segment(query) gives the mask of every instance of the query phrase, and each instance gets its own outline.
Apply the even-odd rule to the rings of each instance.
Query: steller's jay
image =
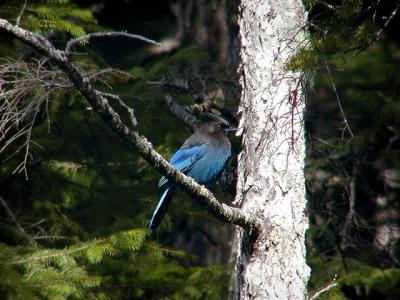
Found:
[[[171,158],[170,163],[177,169],[183,173],[191,177],[199,184],[205,184],[217,179],[221,175],[225,165],[231,153],[231,145],[227,136],[227,132],[238,130],[232,126],[225,120],[216,116],[212,116],[214,121],[208,124],[205,124],[200,127],[186,140],[182,146]],[[170,183],[166,177],[162,177],[159,182],[158,186],[163,189],[162,195],[154,211],[149,225],[149,229],[155,229],[160,223],[165,214],[172,197],[175,188],[174,184]]]

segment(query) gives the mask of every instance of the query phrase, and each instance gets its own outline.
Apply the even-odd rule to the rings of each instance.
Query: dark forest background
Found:
[[[200,209],[182,192],[177,194],[160,228],[152,234],[144,228],[159,198],[157,183],[160,175],[135,153],[90,110],[79,94],[57,75],[64,86],[50,87],[33,75],[38,70],[55,72],[56,68],[30,49],[0,32],[0,127],[2,136],[0,142],[0,298],[9,299],[224,299],[228,297],[234,258],[234,227],[219,222]],[[312,269],[309,289],[311,293],[337,279],[338,285],[323,295],[320,299],[400,299],[399,205],[400,177],[400,46],[398,1],[343,1],[304,1],[309,13],[310,44],[288,63],[288,68],[304,70],[311,80],[305,101],[307,105],[305,124],[307,139],[306,183],[308,192],[310,225],[307,235],[308,262]],[[236,108],[240,98],[237,70],[240,62],[237,19],[239,2],[235,1],[202,0],[194,1],[29,1],[19,26],[43,34],[62,49],[70,38],[96,31],[125,31],[163,42],[163,48],[126,38],[92,40],[74,47],[73,61],[92,76],[93,81],[102,91],[116,93],[137,112],[140,132],[150,140],[158,152],[168,159],[190,134],[190,129],[171,111],[168,99],[184,107],[186,111],[201,119],[201,112],[210,111],[223,116],[237,125]],[[232,137],[233,155],[222,178],[211,188],[220,200],[229,203],[234,199],[235,157],[240,151],[240,138]],[[38,113],[27,113],[18,124],[8,127],[5,103],[15,95],[17,87],[27,90],[16,107],[22,111],[39,100]],[[0,1],[0,16],[14,23],[25,1]],[[25,135],[7,144],[25,126],[32,127],[30,139]]]

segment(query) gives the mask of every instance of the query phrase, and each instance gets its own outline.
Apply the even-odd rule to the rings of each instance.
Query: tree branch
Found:
[[[337,286],[339,284],[336,282],[337,276],[337,274],[336,273],[332,281],[319,289],[308,298],[308,300],[315,300],[319,298],[322,294]]]
[[[138,123],[136,118],[135,115],[134,109],[130,107],[121,99],[119,95],[111,94],[109,93],[99,92],[102,96],[110,99],[115,100],[123,107],[126,109],[129,115],[131,124],[133,130],[137,131],[137,129]]]
[[[18,16],[17,17],[16,22],[16,26],[19,26],[23,15],[27,6],[27,0],[25,0],[22,7],[20,12]]]
[[[381,29],[376,32],[375,33],[372,39],[363,47],[356,52],[353,57],[357,56],[373,44],[377,41],[378,41],[380,37],[383,32],[388,26],[395,16],[400,7],[400,4],[398,4],[387,19]],[[375,20],[377,9],[376,10],[373,16],[373,20]],[[379,4],[378,2],[377,7]]]
[[[3,207],[7,213],[7,214],[9,217],[15,224],[19,231],[26,235],[29,243],[33,246],[37,246],[37,245],[33,240],[26,232],[20,224],[11,210],[7,204],[4,198],[0,195],[0,202]]]
[[[26,233],[25,231],[17,220],[10,208],[8,206],[6,202],[2,196],[0,194],[0,202],[10,218],[15,224],[19,231],[23,232],[21,233]]]
[[[166,97],[165,95],[165,101],[168,107],[172,113],[182,121],[193,131],[200,126],[200,122],[191,114],[185,110],[185,108],[175,101],[173,99],[171,96],[167,95]]]
[[[330,79],[332,87],[336,97],[339,109],[341,113],[345,127],[343,128],[342,135],[342,140],[344,137],[344,133],[346,130],[347,129],[350,134],[351,138],[350,140],[354,138],[354,135],[350,127],[345,114],[342,106],[341,103],[335,83],[332,76],[331,71],[326,59],[324,59],[324,63]]]
[[[69,60],[66,52],[58,50],[51,45],[49,41],[42,37],[39,37],[21,28],[14,26],[4,19],[0,19],[0,28],[6,31],[14,37],[32,47],[37,51],[48,58],[61,69],[63,70],[70,80],[92,107],[95,112],[102,118],[105,123],[121,137],[147,161],[158,171],[179,186],[191,196],[197,199],[198,204],[219,220],[237,225],[242,227],[247,230],[255,239],[262,229],[261,221],[254,216],[244,213],[241,209],[229,206],[225,204],[221,204],[209,190],[195,182],[192,178],[185,175],[177,170],[166,160],[158,153],[154,150],[150,142],[135,130],[125,125],[119,115],[110,105],[106,97],[101,94],[98,90],[94,89],[86,75],[73,64]]]
[[[84,35],[74,39],[71,39],[67,44],[65,50],[65,52],[69,53],[72,47],[76,45],[77,43],[89,40],[95,38],[108,38],[123,37],[132,39],[136,39],[141,41],[159,46],[163,46],[159,43],[155,41],[139,35],[132,34],[125,32],[95,32],[97,33],[92,33]]]

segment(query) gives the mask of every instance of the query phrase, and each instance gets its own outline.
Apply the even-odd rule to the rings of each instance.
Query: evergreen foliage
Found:
[[[308,41],[309,45],[304,46],[291,60],[287,67],[294,70],[313,70],[324,64],[326,59],[332,56],[337,56],[339,59],[346,60],[368,48],[376,39],[381,26],[385,24],[379,24],[376,12],[378,11],[379,1],[346,0],[336,1],[325,1],[303,0],[304,4],[309,11],[309,19],[306,28],[312,33]],[[382,15],[379,11],[378,16]]]
[[[22,174],[12,173],[25,154],[21,151],[13,154],[23,141],[18,141],[7,148],[4,157],[14,156],[0,164],[0,193],[25,230],[20,232],[8,215],[0,229],[1,248],[0,261],[0,294],[9,299],[158,299],[162,298],[183,299],[221,299],[227,295],[229,276],[225,265],[203,266],[206,259],[199,257],[205,250],[200,242],[198,249],[174,250],[172,240],[168,235],[184,222],[195,231],[201,227],[193,220],[205,218],[212,226],[217,223],[201,211],[196,211],[190,201],[181,194],[177,196],[165,221],[159,229],[159,233],[166,233],[160,241],[164,246],[151,241],[148,231],[143,229],[147,224],[148,216],[158,200],[157,182],[159,177],[142,158],[132,151],[91,111],[78,93],[67,86],[52,94],[46,106],[41,107],[32,132],[32,145],[28,162],[28,182]],[[128,105],[134,107],[139,120],[140,131],[148,137],[162,154],[169,157],[190,133],[168,110],[164,103],[165,92],[171,93],[180,103],[193,104],[188,92],[168,86],[148,83],[180,77],[198,92],[205,90],[200,81],[212,63],[206,51],[198,46],[191,46],[168,57],[164,57],[146,66],[135,66],[124,75],[120,72],[107,72],[96,78],[95,84],[106,92],[110,91],[118,93]],[[51,21],[51,31],[63,31],[75,36],[84,34],[83,21],[94,24],[85,10],[81,14],[77,8],[65,10],[63,5],[70,6],[69,2],[61,3],[51,2],[28,6],[20,25],[43,32],[48,31],[41,25],[27,25],[31,14],[36,21]],[[73,58],[75,63],[92,75],[105,63],[94,55],[80,55]],[[36,93],[42,94],[47,91],[39,80],[24,100],[28,103],[32,102]],[[224,84],[216,80],[209,80],[207,86],[210,96],[216,90],[224,88]],[[82,30],[74,32],[61,26],[62,21],[71,22]],[[36,64],[28,58],[26,63],[33,65],[26,73],[15,73],[16,78],[23,79]],[[232,107],[236,98],[225,99],[220,92],[220,102]],[[6,57],[15,44],[11,44],[0,53]],[[45,65],[50,70],[58,70],[50,65]],[[13,57],[18,58],[18,53],[13,52]]]
[[[319,299],[399,299],[399,244],[393,231],[390,244],[377,243],[383,228],[396,230],[399,192],[398,187],[400,166],[398,162],[399,146],[397,141],[399,124],[398,90],[400,70],[396,62],[400,52],[398,44],[391,41],[387,35],[382,35],[379,42],[374,41],[383,24],[377,21],[382,14],[379,2],[351,1],[304,1],[310,9],[311,46],[303,49],[291,62],[290,68],[311,70],[316,76],[308,102],[306,124],[309,141],[308,157],[306,173],[311,224],[308,234],[308,260],[312,270],[310,285],[311,290],[324,286],[338,275],[338,286],[324,293]],[[392,171],[390,179],[385,175]],[[347,129],[344,117],[351,130]],[[380,198],[385,203],[379,204]]]
[[[23,10],[23,1],[5,1],[5,3],[0,6],[0,15],[11,22],[14,23],[20,15],[21,20],[19,25],[34,32],[43,33],[48,33],[56,31],[68,33],[74,37],[77,37],[86,34],[87,31],[92,31],[100,28],[97,24],[96,20],[89,9],[85,9],[79,8],[68,0],[48,0],[44,1],[27,1],[27,6]]]
[[[188,295],[196,299],[218,299],[227,292],[227,274],[225,266],[196,267],[185,267],[188,261],[197,261],[197,257],[183,251],[165,248],[149,241],[147,231],[130,229],[138,226],[142,228],[146,226],[148,216],[158,199],[157,181],[159,176],[139,157],[134,153],[90,111],[86,110],[86,103],[75,92],[68,89],[61,93],[54,94],[49,103],[50,132],[46,119],[36,123],[32,137],[41,148],[32,148],[33,162],[28,166],[29,182],[17,174],[11,174],[16,162],[22,158],[21,154],[14,155],[13,160],[1,165],[2,196],[9,201],[11,208],[19,212],[18,219],[25,224],[34,224],[41,220],[45,220],[42,225],[34,226],[24,235],[11,226],[1,228],[3,247],[1,262],[3,279],[0,289],[7,297],[25,299],[64,299],[69,298],[92,299],[157,299],[162,296],[183,299]],[[176,149],[190,132],[181,130],[182,124],[176,120],[171,120],[166,109],[159,105],[162,100],[161,88],[147,88],[146,81],[163,77],[180,65],[179,58],[187,62],[187,49],[165,61],[141,70],[141,77],[137,76],[138,67],[133,69],[133,77],[110,76],[108,80],[135,109],[139,117],[142,132],[158,145],[157,149],[167,157]],[[184,195],[180,196],[170,212],[178,211],[174,214],[175,224],[182,218],[182,212],[194,209],[188,201],[179,202]],[[160,230],[172,231],[171,217],[167,217]],[[155,123],[164,122],[169,132],[153,130]],[[31,234],[39,236],[34,240],[38,247],[28,246]],[[204,216],[203,211],[183,217]],[[8,153],[12,153],[18,145],[8,148]],[[193,54],[202,50],[193,47]],[[88,64],[87,58],[82,62]]]

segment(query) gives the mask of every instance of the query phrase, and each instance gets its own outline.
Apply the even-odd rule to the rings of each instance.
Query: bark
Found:
[[[306,21],[306,13],[300,1],[296,0],[242,0],[239,15],[242,66],[239,71],[241,77],[240,81],[243,91],[239,110],[243,137],[243,149],[238,160],[238,178],[236,204],[245,211],[261,219],[265,230],[259,237],[252,248],[248,244],[246,234],[240,227],[237,231],[238,251],[235,278],[235,299],[305,299],[307,283],[310,271],[305,261],[305,232],[309,224],[304,211],[306,207],[304,173],[305,142],[303,128],[304,99],[303,94],[303,75],[299,72],[288,71],[285,67],[289,60],[306,40],[303,29]]]

